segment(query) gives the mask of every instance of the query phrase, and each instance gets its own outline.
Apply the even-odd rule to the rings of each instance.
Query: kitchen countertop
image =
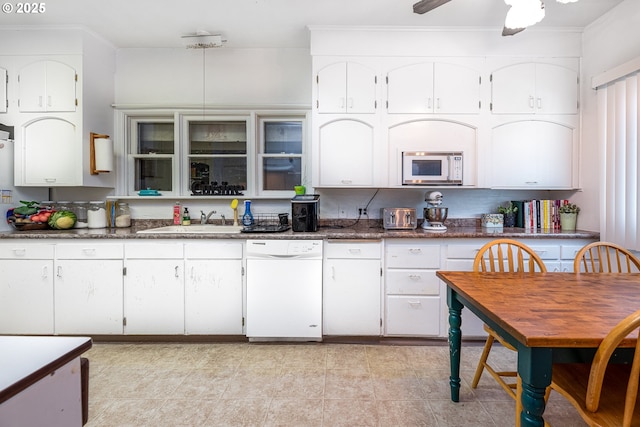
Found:
[[[362,239],[366,240],[387,239],[467,238],[523,238],[542,239],[546,238],[563,239],[599,239],[599,232],[579,230],[568,232],[557,230],[533,230],[521,228],[482,228],[475,219],[454,221],[447,225],[447,232],[431,232],[418,228],[414,230],[386,230],[381,227],[379,221],[363,221],[356,223],[352,221],[328,221],[315,232],[295,232],[291,230],[275,233],[224,233],[214,234],[192,233],[160,234],[137,234],[138,231],[170,224],[164,222],[160,223],[155,220],[139,220],[129,228],[15,231],[0,232],[0,239],[138,239],[173,239],[178,238],[191,240],[200,239]]]

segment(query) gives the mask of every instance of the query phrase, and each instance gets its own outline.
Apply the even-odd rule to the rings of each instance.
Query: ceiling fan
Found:
[[[544,16],[544,0],[534,0],[518,3],[516,9],[514,0],[504,0],[506,4],[510,6],[510,10],[507,16],[506,24],[503,29],[502,36],[510,36],[518,33],[524,30],[528,25],[532,25],[540,21]],[[447,3],[452,0],[421,0],[413,5],[413,12],[419,14],[423,14]],[[529,15],[533,19],[521,27],[518,25],[509,25],[509,22],[514,22],[513,18],[517,12],[520,19],[524,15]],[[561,3],[572,3],[579,0],[555,0]]]

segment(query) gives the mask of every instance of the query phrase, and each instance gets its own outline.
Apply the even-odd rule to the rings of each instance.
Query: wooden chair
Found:
[[[607,242],[594,242],[583,247],[576,255],[574,262],[574,271],[578,272],[582,271],[586,272],[605,273],[613,272],[622,273],[640,272],[640,260],[633,255],[630,251],[616,244]]]
[[[640,426],[640,410],[637,405],[640,368],[640,310],[627,317],[611,330],[600,345],[591,364],[554,364],[551,387],[567,399],[578,411],[586,423],[590,426],[600,426],[621,427]],[[631,332],[637,340],[632,364],[623,364],[609,363],[609,359],[614,351]]]
[[[528,246],[518,241],[510,239],[496,239],[481,247],[474,260],[473,271],[484,272],[525,272],[529,273],[546,272],[546,268],[541,258]],[[497,339],[505,348],[515,351],[514,347],[508,343],[485,323],[484,328],[488,335],[475,374],[472,384],[472,388],[476,388],[485,368],[498,383],[516,402],[516,425],[519,426],[519,415],[521,411],[521,405],[518,391],[518,382],[507,382],[504,378],[517,378],[517,371],[497,371],[487,362],[493,344]]]

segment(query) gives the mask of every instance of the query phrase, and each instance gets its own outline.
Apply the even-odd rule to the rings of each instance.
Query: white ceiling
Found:
[[[424,15],[414,14],[411,7],[417,0],[53,0],[45,3],[46,11],[40,14],[1,13],[0,26],[28,25],[45,26],[85,26],[120,48],[143,47],[179,47],[181,35],[203,30],[221,34],[227,41],[226,46],[238,48],[249,47],[282,47],[305,48],[309,46],[308,25],[385,26],[400,26],[434,28],[450,27],[489,28],[501,32],[508,7],[503,0],[454,0]],[[545,0],[546,18],[533,28],[583,28],[623,0],[580,0],[576,3],[561,4],[553,0]]]

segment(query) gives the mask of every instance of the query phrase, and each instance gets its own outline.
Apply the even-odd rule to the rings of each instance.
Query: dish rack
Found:
[[[259,214],[254,214],[254,224],[250,226],[244,226],[241,231],[245,233],[253,233],[282,232],[287,230],[290,228],[288,216],[288,213],[261,213]]]

